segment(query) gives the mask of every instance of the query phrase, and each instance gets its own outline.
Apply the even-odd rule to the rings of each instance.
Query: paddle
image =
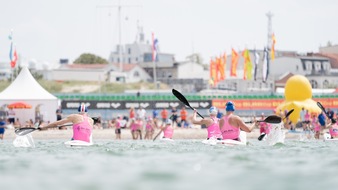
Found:
[[[269,115],[271,116],[267,116],[264,120],[259,120],[255,122],[263,122],[277,124],[277,123],[281,123],[282,119],[282,118],[276,115]],[[244,123],[254,123],[251,121],[247,122]]]
[[[174,89],[172,89],[172,92],[176,97],[178,99],[187,106],[193,110],[195,109],[191,106],[190,105],[187,99],[178,91]],[[204,118],[201,114],[197,112],[197,113],[200,117],[204,119]]]
[[[295,109],[291,109],[291,110],[287,112],[287,113],[283,119],[283,120],[289,116],[291,115],[291,114],[294,110]],[[260,141],[265,137],[266,133],[262,133],[258,138],[259,142]]]
[[[41,130],[41,128],[40,127],[34,128],[36,127],[21,127],[23,128],[19,128],[15,130],[15,134],[19,136],[23,136],[28,134],[37,130]],[[59,126],[58,127],[68,126],[72,126],[74,124],[68,124]]]
[[[318,107],[324,112],[327,117],[329,117],[329,116],[324,107],[320,102],[317,102]],[[336,119],[332,118],[331,117],[331,122],[332,124],[336,123]]]
[[[161,129],[157,135],[153,138],[153,141],[155,141],[159,135],[160,135],[163,130]]]

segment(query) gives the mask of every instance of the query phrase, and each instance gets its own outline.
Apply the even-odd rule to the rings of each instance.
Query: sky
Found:
[[[320,46],[325,46],[329,40],[333,44],[338,44],[338,14],[336,10],[338,6],[338,1],[334,0],[231,0],[105,0],[14,0],[7,1],[2,0],[0,4],[0,62],[9,61],[10,41],[8,37],[13,30],[13,40],[19,55],[24,60],[35,60],[47,63],[57,62],[62,58],[68,59],[72,62],[83,53],[92,53],[107,59],[111,51],[115,51],[116,47],[119,43],[118,5],[121,4],[121,38],[122,44],[134,42],[137,34],[137,25],[142,26],[147,41],[151,41],[151,35],[153,31],[158,40],[161,52],[174,54],[177,61],[181,61],[193,53],[200,53],[205,63],[211,58],[225,52],[230,55],[232,48],[239,50],[256,48],[261,50],[267,44],[268,20],[266,15],[269,11],[273,14],[272,21],[272,30],[275,34],[276,40],[275,50],[296,51],[300,53],[317,52]]]

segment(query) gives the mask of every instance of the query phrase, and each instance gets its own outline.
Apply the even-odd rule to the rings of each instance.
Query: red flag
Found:
[[[232,60],[231,67],[230,76],[237,76],[237,70],[238,58],[238,54],[232,47]]]
[[[14,68],[16,64],[18,58],[17,55],[16,48],[14,48],[14,51],[11,62],[10,61],[11,68]]]

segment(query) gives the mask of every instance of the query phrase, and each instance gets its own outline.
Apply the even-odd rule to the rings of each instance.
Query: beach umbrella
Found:
[[[15,102],[13,103],[12,103],[6,106],[9,108],[16,109],[28,109],[32,108],[32,105],[29,104],[24,102]]]

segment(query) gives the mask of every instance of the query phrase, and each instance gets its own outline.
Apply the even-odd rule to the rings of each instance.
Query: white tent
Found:
[[[51,94],[42,87],[40,85],[34,78],[31,74],[27,67],[23,67],[17,78],[12,82],[13,83],[0,93],[0,106],[9,104],[20,101],[30,104],[33,107],[30,109],[13,109],[16,113],[16,118],[20,118],[21,124],[30,119],[34,120],[35,122],[36,116],[40,116],[44,121],[48,121],[52,122],[56,120],[56,116],[55,112],[58,107],[58,98]]]

